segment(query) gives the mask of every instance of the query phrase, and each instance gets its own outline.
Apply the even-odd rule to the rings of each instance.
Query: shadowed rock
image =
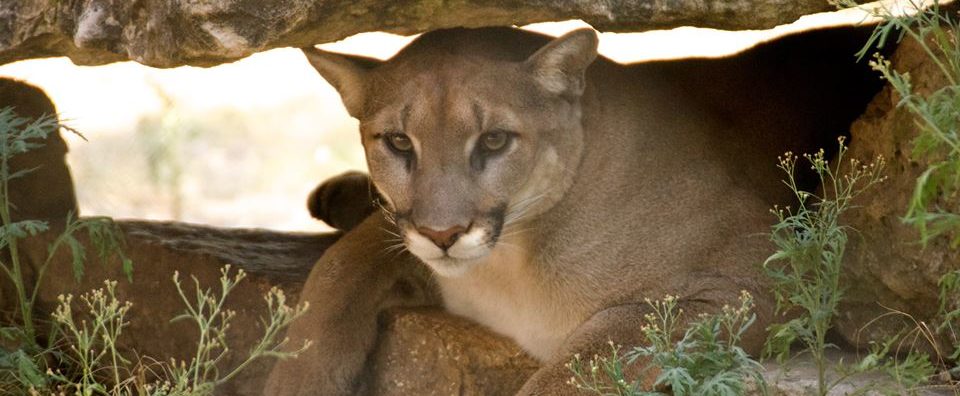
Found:
[[[12,179],[9,186],[10,195],[9,199],[12,205],[11,215],[13,221],[32,219],[63,221],[70,212],[76,214],[78,209],[71,175],[65,160],[68,148],[59,131],[52,132],[45,141],[34,141],[43,145],[24,154],[14,155],[9,164],[12,173],[29,170],[33,170],[21,177]],[[44,117],[57,117],[55,106],[43,91],[24,82],[0,77],[0,109],[12,107],[17,117],[26,118],[32,121]]]
[[[847,255],[847,278],[844,283],[848,288],[837,325],[842,334],[851,342],[862,345],[879,337],[895,334],[905,327],[912,328],[917,324],[904,315],[893,315],[864,328],[869,321],[893,310],[909,313],[915,319],[929,324],[935,318],[938,307],[938,281],[943,274],[960,268],[960,250],[951,247],[947,237],[935,240],[925,247],[921,245],[918,230],[900,220],[905,214],[918,177],[928,168],[929,160],[914,158],[912,141],[918,134],[916,119],[906,108],[896,108],[900,98],[888,85],[875,98],[857,122],[852,125],[849,157],[868,160],[882,154],[888,163],[885,173],[889,178],[882,185],[859,198],[856,207],[844,218],[856,231],[851,234]],[[940,70],[916,42],[905,39],[892,58],[894,68],[902,73],[909,73],[913,87],[921,95],[926,95],[946,85]],[[949,349],[950,341],[940,346]],[[919,347],[930,347],[921,341]]]

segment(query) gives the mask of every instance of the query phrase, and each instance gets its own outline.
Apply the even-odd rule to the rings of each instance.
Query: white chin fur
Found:
[[[480,260],[463,260],[447,258],[436,260],[424,261],[438,276],[449,278],[457,278],[465,275],[482,261]]]
[[[412,230],[406,232],[406,242],[408,250],[428,265],[439,275],[445,277],[458,277],[464,275],[490,253],[490,248],[485,244],[486,232],[480,229],[474,229],[461,236],[454,245],[449,248],[446,253],[427,238]]]

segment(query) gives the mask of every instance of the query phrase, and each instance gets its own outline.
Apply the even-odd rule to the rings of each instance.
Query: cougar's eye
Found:
[[[484,133],[480,137],[480,143],[484,151],[491,152],[496,152],[505,148],[511,136],[505,131],[492,131]]]
[[[471,166],[478,171],[482,171],[485,167],[488,160],[501,156],[506,150],[510,146],[511,140],[515,138],[516,134],[512,132],[501,130],[493,130],[480,135],[470,157]]]
[[[388,146],[393,150],[397,152],[403,154],[407,154],[413,151],[413,145],[411,139],[407,135],[400,133],[390,133],[385,136]]]

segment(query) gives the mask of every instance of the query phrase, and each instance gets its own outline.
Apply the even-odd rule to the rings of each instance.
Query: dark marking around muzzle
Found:
[[[505,216],[507,208],[507,203],[501,203],[493,209],[489,211],[484,216],[493,220],[492,229],[489,241],[490,245],[494,243],[499,239],[503,230]]]

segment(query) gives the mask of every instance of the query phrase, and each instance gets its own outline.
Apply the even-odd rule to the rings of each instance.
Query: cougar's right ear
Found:
[[[596,31],[590,28],[582,28],[570,32],[553,40],[533,54],[525,61],[539,84],[542,88],[551,93],[571,97],[578,97],[583,93],[586,84],[585,71],[597,56],[598,39]]]
[[[359,118],[363,110],[367,88],[366,83],[366,76],[370,70],[383,62],[372,58],[328,52],[312,47],[301,48],[310,63],[319,73],[328,82],[340,93],[343,102],[351,116]]]

